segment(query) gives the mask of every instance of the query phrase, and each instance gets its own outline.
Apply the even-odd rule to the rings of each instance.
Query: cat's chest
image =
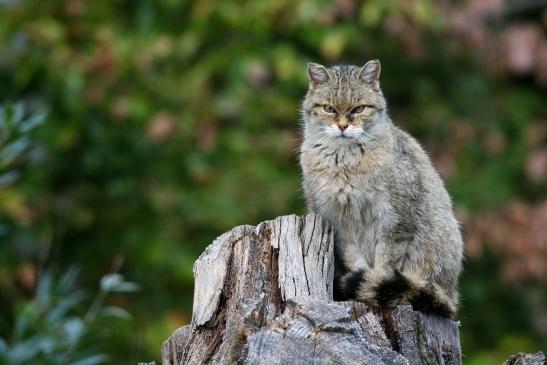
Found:
[[[352,211],[359,211],[365,206],[367,202],[374,200],[375,190],[369,183],[369,178],[365,175],[346,170],[337,172],[327,173],[319,178],[318,182],[322,180],[323,184],[317,186],[318,194],[325,204],[323,204],[327,210],[343,211],[349,213]]]
[[[357,219],[364,211],[372,209],[384,200],[385,190],[380,178],[381,169],[369,161],[370,157],[364,155],[358,147],[341,149],[326,149],[309,153],[310,163],[308,173],[314,197],[325,212],[340,215],[355,215]]]
[[[315,210],[332,224],[337,234],[338,239],[337,244],[340,248],[347,266],[356,270],[374,265],[376,245],[383,241],[385,233],[396,219],[393,208],[390,202],[386,170],[379,160],[370,155],[367,162],[367,156],[349,153],[336,155],[329,151],[322,151],[327,153],[308,153],[302,156],[302,162],[305,178],[305,188],[308,200],[312,202]],[[350,158],[355,155],[355,159]]]

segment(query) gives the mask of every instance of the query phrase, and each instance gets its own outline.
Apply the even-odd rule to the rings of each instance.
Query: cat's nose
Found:
[[[348,125],[341,125],[339,124],[338,126],[341,131],[344,132],[348,127]]]

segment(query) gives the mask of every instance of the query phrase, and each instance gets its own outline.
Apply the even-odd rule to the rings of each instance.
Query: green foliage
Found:
[[[534,70],[516,74],[507,69],[505,33],[519,22],[538,24],[538,14],[497,15],[496,31],[490,33],[480,9],[463,2],[440,5],[430,0],[396,2],[374,1],[252,0],[64,1],[0,0],[0,104],[0,148],[0,333],[14,333],[19,312],[16,304],[36,291],[33,274],[45,268],[59,272],[76,263],[82,268],[80,287],[90,290],[115,262],[123,261],[123,275],[141,284],[143,290],[129,301],[122,292],[107,299],[136,317],[132,323],[107,322],[104,329],[116,335],[99,346],[114,364],[157,358],[159,346],[174,328],[189,321],[192,295],[192,263],[208,243],[221,233],[239,224],[251,224],[283,214],[304,212],[297,159],[299,106],[307,87],[306,62],[363,64],[367,59],[378,58],[382,61],[381,83],[395,123],[410,131],[424,144],[447,183],[463,223],[470,259],[462,281],[462,331],[466,360],[483,359],[485,364],[514,352],[507,338],[547,346],[547,326],[542,325],[547,301],[540,266],[547,260],[535,222],[541,221],[541,203],[546,201],[547,181],[541,162],[547,140],[543,131],[547,114],[542,84],[534,78]],[[538,263],[509,270],[508,259],[526,263],[539,259]],[[509,300],[511,292],[519,292],[518,306]],[[94,306],[89,298],[83,298],[78,306]],[[90,327],[86,333],[100,335],[100,330]],[[496,254],[483,255],[485,246]]]
[[[43,123],[46,116],[44,111],[36,112],[29,114],[22,102],[4,107],[0,107],[0,189],[5,188],[16,182],[20,174],[19,167],[32,158],[37,159],[39,152],[32,144],[30,137],[32,131]]]
[[[0,361],[4,364],[14,365],[23,364],[52,364],[93,365],[106,363],[110,358],[100,350],[100,339],[96,338],[101,331],[100,318],[120,318],[125,320],[131,317],[124,309],[114,306],[105,306],[104,302],[108,294],[112,292],[131,292],[137,290],[137,285],[133,283],[124,281],[120,274],[109,274],[103,277],[101,281],[100,289],[90,308],[82,313],[82,305],[86,295],[82,289],[78,289],[76,280],[79,272],[76,268],[72,267],[60,277],[55,277],[49,272],[43,273],[38,281],[34,298],[17,304],[13,333],[7,338],[0,338]],[[101,341],[108,341],[107,336]]]

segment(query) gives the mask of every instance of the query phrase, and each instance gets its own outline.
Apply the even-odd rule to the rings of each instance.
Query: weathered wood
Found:
[[[379,338],[370,338],[362,329],[359,322],[354,319],[355,315],[353,303],[349,302],[322,302],[304,297],[296,297],[289,300],[284,313],[266,326],[260,329],[249,337],[247,343],[247,353],[243,362],[249,364],[390,364],[408,364],[407,360],[388,346],[379,346]],[[382,332],[380,323],[376,322],[374,332]]]
[[[163,344],[161,349],[162,365],[179,364],[181,361],[184,350],[187,342],[188,342],[191,332],[191,326],[187,325],[179,328],[173,332],[173,333]]]
[[[459,337],[459,332],[457,323],[438,316],[428,315],[412,310],[412,306],[398,306],[387,319],[387,326],[389,326],[389,332],[393,334],[394,346],[411,364],[444,364],[449,365],[461,363],[461,353]]]
[[[301,217],[291,215],[264,222],[256,226],[240,226],[217,238],[198,259],[194,266],[195,290],[192,324],[176,331],[164,344],[162,350],[162,364],[240,363],[247,364],[461,364],[461,355],[457,323],[450,320],[413,311],[410,306],[401,306],[391,313],[375,313],[359,302],[332,302],[333,260],[333,234],[317,215]]]
[[[511,356],[507,361],[506,359],[505,365],[547,365],[547,361],[545,356],[542,351],[532,354],[527,354],[521,352]]]

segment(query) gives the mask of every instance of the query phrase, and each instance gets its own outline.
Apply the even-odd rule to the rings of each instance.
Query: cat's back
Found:
[[[393,132],[396,148],[396,156],[393,166],[394,176],[399,176],[400,185],[398,189],[412,191],[413,201],[418,202],[425,219],[438,222],[430,225],[435,226],[445,232],[450,232],[450,236],[455,237],[460,237],[458,225],[453,213],[452,201],[442,179],[436,170],[431,160],[424,149],[417,140],[408,133],[396,127],[393,127]],[[413,178],[405,181],[405,176],[413,176]]]
[[[394,162],[393,166],[396,174],[404,173],[404,170],[414,170],[418,175],[419,180],[423,183],[428,185],[432,188],[442,190],[448,196],[441,178],[434,167],[432,162],[427,153],[418,141],[407,132],[395,126],[392,126],[392,134],[394,138]]]

